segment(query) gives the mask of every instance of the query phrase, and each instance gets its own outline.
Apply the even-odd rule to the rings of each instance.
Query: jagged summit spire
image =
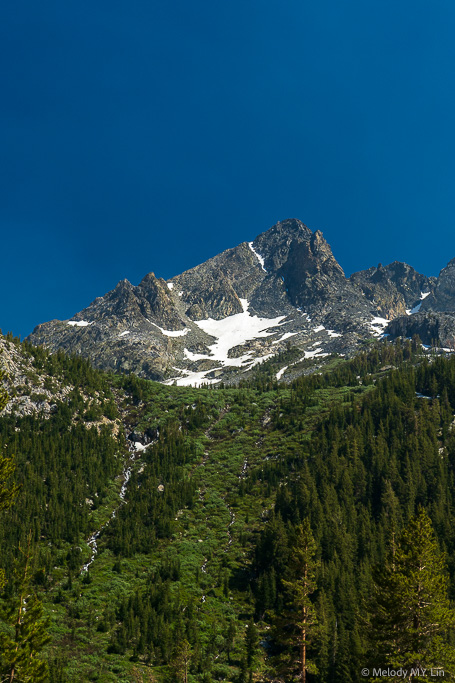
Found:
[[[264,259],[265,269],[275,271],[282,267],[287,260],[289,255],[289,251],[292,243],[308,243],[314,234],[302,221],[292,218],[278,222],[266,231],[257,236],[253,243],[254,248]]]
[[[292,218],[281,220],[259,235],[255,241],[266,236],[271,237],[274,235],[279,235],[283,237],[287,236],[292,238],[308,240],[313,233],[300,219]]]

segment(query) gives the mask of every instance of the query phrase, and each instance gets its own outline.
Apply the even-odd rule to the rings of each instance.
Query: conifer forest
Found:
[[[22,386],[8,385],[6,368],[0,402],[0,677],[1,683],[138,682],[174,683],[253,682],[356,683],[394,678],[418,681],[455,679],[455,355],[423,349],[420,340],[373,341],[350,360],[333,354],[319,368],[317,359],[307,359],[305,373],[288,383],[276,382],[277,364],[295,358],[293,346],[259,366],[248,380],[233,386],[180,387],[96,370],[82,358],[48,351],[9,336],[1,338],[28,366]],[[4,407],[14,394],[28,395],[38,408],[28,414]],[[39,410],[43,389],[55,395],[51,411]]]

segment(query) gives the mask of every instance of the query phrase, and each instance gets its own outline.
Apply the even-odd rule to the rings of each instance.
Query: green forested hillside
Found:
[[[165,386],[130,376],[107,376],[93,370],[86,362],[22,345],[21,349],[39,373],[49,376],[56,387],[68,387],[50,414],[0,416],[1,452],[14,454],[19,492],[13,507],[0,513],[0,564],[9,580],[2,595],[4,603],[14,595],[14,561],[31,531],[32,583],[48,619],[49,642],[42,649],[51,681],[294,681],[289,621],[292,617],[292,573],[304,523],[314,538],[315,587],[309,598],[318,622],[308,643],[309,682],[365,681],[360,669],[385,660],[374,637],[376,576],[417,511],[423,508],[431,519],[439,546],[447,555],[449,598],[455,598],[454,466],[455,358],[423,355],[417,340],[395,345],[379,343],[350,361],[332,357],[326,366],[285,385],[277,385],[275,360],[263,365],[252,380],[242,386],[197,389]],[[87,540],[98,530],[97,551],[88,571],[80,571],[93,555]],[[125,501],[119,495],[126,476]]]

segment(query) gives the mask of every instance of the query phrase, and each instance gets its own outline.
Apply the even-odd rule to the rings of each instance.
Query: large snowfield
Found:
[[[217,368],[209,370],[192,372],[188,370],[181,371],[187,373],[185,377],[173,378],[165,383],[171,384],[175,381],[179,386],[198,385],[205,383],[215,383],[221,381],[216,379],[205,379],[206,375],[214,370],[229,366],[234,367],[244,367],[249,370],[254,365],[269,358],[272,354],[258,358],[252,359],[250,353],[234,358],[229,357],[230,350],[247,342],[266,337],[276,333],[268,330],[281,324],[286,316],[282,315],[271,319],[258,317],[249,313],[249,303],[247,299],[240,299],[243,308],[243,312],[229,316],[221,320],[207,319],[194,322],[203,331],[217,340],[209,346],[209,354],[194,353],[185,348],[184,352],[185,358],[191,361],[208,360],[217,362]]]

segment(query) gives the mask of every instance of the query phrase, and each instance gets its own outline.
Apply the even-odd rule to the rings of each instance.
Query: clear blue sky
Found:
[[[455,254],[454,220],[455,184],[455,9],[454,0],[342,0],[255,0],[86,1],[6,0],[0,6],[0,145],[0,205],[2,297],[0,327],[25,337],[39,321],[69,317],[126,277],[135,285],[149,270],[166,279],[267,229],[279,219],[298,217],[314,230],[321,229],[346,273],[397,259],[404,260],[426,274],[436,274]]]

